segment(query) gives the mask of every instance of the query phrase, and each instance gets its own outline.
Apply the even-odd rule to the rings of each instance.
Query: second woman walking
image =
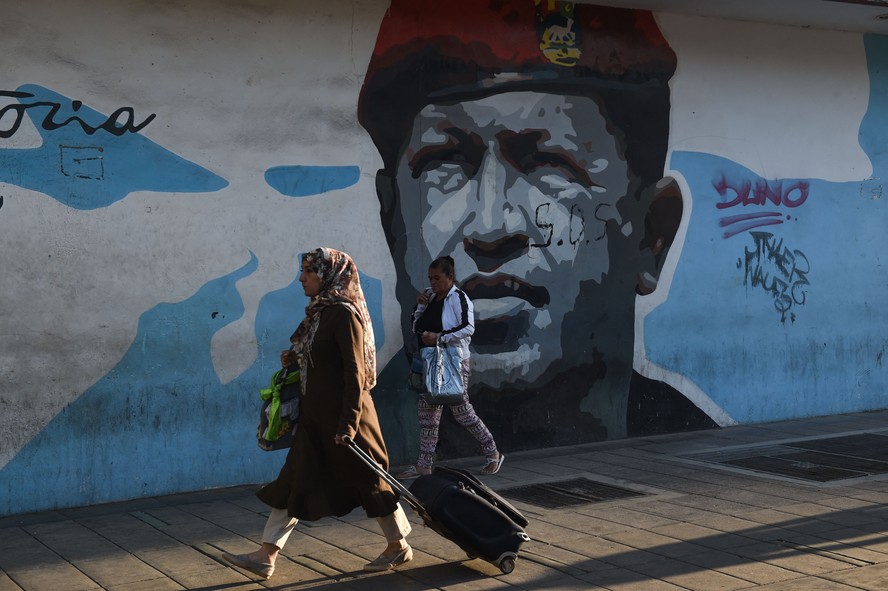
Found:
[[[413,328],[418,340],[419,347],[433,347],[439,342],[450,347],[459,347],[463,353],[462,371],[463,385],[463,397],[460,402],[449,406],[455,420],[477,440],[486,459],[480,474],[497,474],[505,457],[498,450],[492,434],[478,416],[469,400],[468,389],[470,374],[470,362],[469,345],[474,329],[474,311],[472,302],[466,294],[455,285],[455,262],[449,255],[435,259],[429,266],[428,275],[430,288],[419,295],[413,315]],[[443,406],[431,404],[420,396],[418,403],[420,434],[420,446],[419,455],[415,465],[397,475],[398,479],[409,479],[431,473],[435,455]]]

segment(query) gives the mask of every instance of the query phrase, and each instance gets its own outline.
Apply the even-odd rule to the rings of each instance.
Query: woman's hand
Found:
[[[435,346],[437,342],[440,334],[432,332],[426,331],[421,334],[421,339],[424,345]]]
[[[281,364],[282,368],[290,368],[296,365],[297,361],[295,352],[291,350],[286,350],[281,352]]]
[[[428,290],[424,290],[417,296],[416,300],[417,304],[424,304],[422,305],[428,304],[430,298],[430,294]]]

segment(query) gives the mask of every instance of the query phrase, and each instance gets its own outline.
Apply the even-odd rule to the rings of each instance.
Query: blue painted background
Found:
[[[871,87],[869,108],[860,130],[860,142],[873,164],[873,178],[847,183],[833,183],[815,179],[801,179],[810,185],[807,201],[795,208],[748,205],[719,210],[716,205],[734,195],[720,196],[715,188],[723,177],[761,183],[766,181],[733,162],[704,153],[674,152],[670,166],[686,178],[693,196],[693,213],[667,301],[647,316],[645,327],[646,354],[651,361],[688,377],[740,423],[858,411],[885,407],[883,386],[888,380],[888,332],[888,312],[883,305],[888,276],[886,265],[888,213],[881,187],[888,174],[885,133],[888,119],[888,39],[878,36],[865,36]],[[773,295],[745,280],[746,251],[757,251],[750,231],[724,238],[729,227],[718,223],[729,215],[780,211],[782,223],[752,230],[771,233],[783,248],[803,253],[810,267],[803,305],[794,305],[786,318],[776,310]],[[789,260],[779,256],[762,267],[774,277],[784,273],[778,265]],[[793,186],[800,179],[778,179],[770,185]]]
[[[234,284],[255,271],[259,262],[253,255],[246,265],[203,286],[197,293],[180,303],[159,305],[141,316],[135,341],[114,369],[59,414],[0,471],[0,514],[82,505],[203,488],[273,480],[286,454],[261,451],[254,442],[260,401],[258,393],[279,366],[279,352],[289,346],[289,337],[302,318],[307,300],[297,279],[281,290],[271,292],[262,298],[256,317],[257,359],[250,368],[228,384],[221,385],[212,363],[210,345],[214,333],[241,317],[245,309]],[[381,317],[381,282],[362,274],[361,280],[374,324],[374,333],[380,346],[384,341]]]

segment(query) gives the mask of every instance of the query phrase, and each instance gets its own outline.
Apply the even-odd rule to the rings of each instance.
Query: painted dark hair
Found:
[[[512,91],[526,91],[593,97],[605,111],[605,115],[625,145],[626,161],[646,187],[661,179],[668,146],[670,102],[669,81],[676,70],[676,57],[650,11],[567,2],[505,2],[489,0],[393,0],[382,22],[359,99],[358,118],[370,135],[383,158],[383,172],[391,177],[408,142],[415,115],[428,104],[452,104]],[[543,44],[552,30],[562,30],[570,28],[568,39],[573,56],[566,63],[543,50]],[[548,14],[552,7],[565,14]]]
[[[430,263],[429,270],[434,269],[442,271],[448,278],[453,279],[455,278],[455,263],[453,257],[446,255],[437,258]]]

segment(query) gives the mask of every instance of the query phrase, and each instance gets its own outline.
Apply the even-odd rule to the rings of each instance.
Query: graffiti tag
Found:
[[[34,94],[18,91],[0,91],[0,97],[19,99],[20,103],[12,103],[0,109],[0,124],[9,113],[13,114],[11,124],[7,127],[0,127],[0,138],[10,138],[17,132],[28,110],[38,108],[49,108],[40,125],[44,130],[52,131],[73,123],[78,124],[87,135],[92,135],[100,129],[119,137],[126,133],[136,133],[149,124],[157,115],[151,114],[140,123],[135,122],[136,115],[132,107],[121,107],[116,110],[97,126],[92,126],[75,115],[60,122],[55,119],[62,107],[61,103],[50,101],[43,101],[25,102],[21,99],[34,99]],[[77,112],[83,106],[81,101],[75,100],[69,105],[72,111]]]
[[[795,321],[794,307],[806,304],[807,288],[810,284],[807,276],[810,270],[810,265],[806,256],[799,249],[791,250],[783,245],[783,239],[776,239],[772,234],[765,232],[750,232],[754,242],[754,249],[745,249],[744,258],[737,260],[737,268],[744,268],[744,285],[762,289],[773,297],[775,309],[781,314],[781,322],[785,322],[788,314],[791,322]]]
[[[770,206],[790,208],[796,208],[805,203],[809,196],[810,188],[809,182],[801,180],[786,182],[782,180],[767,181],[763,179],[732,181],[723,175],[713,183],[713,187],[722,199],[716,205],[717,209],[722,210],[742,206]],[[719,220],[719,226],[727,228],[722,237],[727,238],[758,227],[783,224],[785,219],[791,219],[780,211],[757,211],[757,212],[726,216]]]
[[[555,225],[548,220],[548,216],[550,208],[550,203],[545,203],[538,206],[535,211],[535,225],[541,232],[542,242],[529,244],[530,247],[539,248],[546,248],[551,246],[553,236],[555,229]],[[568,239],[571,245],[575,246],[583,240],[586,230],[586,223],[583,210],[578,204],[572,204],[569,210],[568,229]],[[596,219],[602,222],[606,223],[607,219],[599,218],[596,214]],[[563,245],[563,239],[559,239],[556,244],[559,246]],[[604,236],[604,231],[601,237],[596,238],[597,241]]]

